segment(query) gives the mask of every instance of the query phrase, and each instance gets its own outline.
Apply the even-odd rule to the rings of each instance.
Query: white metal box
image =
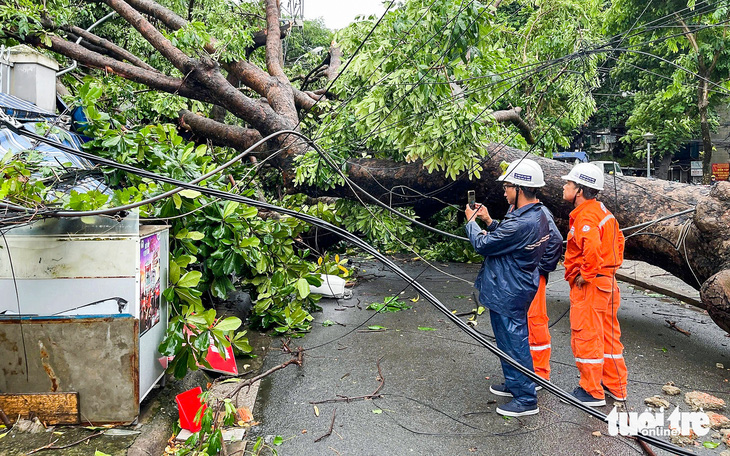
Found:
[[[166,226],[139,226],[135,213],[120,221],[106,217],[95,217],[91,219],[51,219],[11,230],[0,240],[0,312],[5,320],[15,318],[20,325],[24,322],[18,315],[37,320],[44,317],[72,317],[75,324],[86,316],[97,321],[99,316],[121,316],[127,314],[135,318],[138,322],[134,337],[130,335],[130,350],[138,353],[137,369],[128,377],[137,391],[135,409],[164,374],[158,347],[164,336],[168,321],[168,306],[162,294],[167,286],[169,247],[169,232]],[[84,350],[95,345],[95,340],[88,340],[88,347],[78,347],[78,341],[69,338],[54,341],[59,350]],[[16,341],[20,357],[37,355],[38,341]],[[83,397],[84,391],[78,391],[81,403],[92,400],[103,401],[102,397]],[[47,386],[47,379],[42,384],[28,387],[44,390]],[[97,337],[109,339],[105,331],[100,331]],[[8,381],[0,376],[0,391],[4,381],[7,386]],[[26,370],[20,369],[19,374],[26,378]],[[37,349],[30,351],[20,347],[32,347]],[[9,391],[2,392],[40,392],[36,391]],[[129,421],[125,417],[114,421]]]

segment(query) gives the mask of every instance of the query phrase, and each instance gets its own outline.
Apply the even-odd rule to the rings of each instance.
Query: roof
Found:
[[[563,152],[557,152],[553,153],[553,159],[559,159],[557,160],[564,159],[562,160],[569,159],[577,159],[584,162],[588,162],[588,156],[586,152],[582,151],[565,151]]]
[[[19,120],[31,120],[35,121],[48,120],[54,120],[57,116],[53,113],[51,113],[40,108],[34,104],[12,95],[0,92],[0,107],[6,114]]]
[[[18,154],[27,151],[39,151],[41,163],[45,166],[55,168],[61,171],[56,174],[63,177],[54,184],[54,188],[67,193],[74,190],[80,193],[86,193],[95,189],[106,194],[111,194],[111,190],[103,181],[94,175],[98,173],[97,167],[91,161],[43,142],[37,141],[23,135],[23,130],[36,134],[41,134],[46,138],[65,146],[80,151],[84,141],[83,137],[75,133],[52,125],[48,129],[48,122],[54,122],[59,118],[56,114],[45,111],[34,104],[8,94],[0,93],[0,111],[13,119],[7,119],[6,124],[12,124],[12,127],[0,128],[0,158],[8,153]]]

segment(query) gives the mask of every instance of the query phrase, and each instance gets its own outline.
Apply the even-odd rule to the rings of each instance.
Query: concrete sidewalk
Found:
[[[294,343],[306,349],[304,367],[290,367],[263,380],[253,415],[260,425],[252,430],[251,437],[281,435],[285,442],[276,449],[280,455],[331,454],[335,455],[474,454],[618,455],[643,454],[634,440],[608,436],[607,425],[560,401],[546,391],[539,392],[540,415],[517,419],[506,419],[493,412],[497,405],[506,401],[487,392],[490,384],[503,382],[498,359],[463,333],[403,281],[374,261],[357,262],[363,279],[354,289],[350,300],[322,300],[323,312],[315,314],[312,332]],[[700,310],[674,299],[622,283],[622,308],[619,315],[630,376],[628,410],[644,412],[644,398],[663,393],[660,387],[671,380],[685,392],[702,390],[730,402],[730,362],[728,346],[730,339]],[[473,310],[472,283],[480,265],[437,264],[449,277],[420,262],[402,261],[398,263],[457,313]],[[551,319],[553,383],[570,392],[577,384],[578,377],[570,347],[568,317],[556,320],[568,310],[568,286],[556,271],[548,285],[548,310]],[[395,294],[414,308],[393,313],[377,313],[365,307]],[[264,370],[281,363],[289,356],[271,351],[265,361]],[[715,450],[692,446],[695,454],[716,455],[727,448],[722,444]],[[681,396],[662,396],[682,410],[689,411]],[[479,317],[477,330],[491,334],[487,315]],[[652,269],[628,264],[629,271],[637,277]],[[668,327],[667,318],[692,335],[688,336]],[[380,397],[372,400],[355,399],[377,391]],[[698,440],[719,443],[711,434]],[[382,330],[367,329],[382,325]],[[322,326],[328,320],[336,324]],[[601,410],[610,413],[610,405]]]

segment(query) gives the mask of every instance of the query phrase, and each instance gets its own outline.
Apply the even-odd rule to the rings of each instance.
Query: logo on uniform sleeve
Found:
[[[516,173],[514,173],[514,175],[515,179],[516,179],[529,182],[532,181],[532,176],[524,174]]]
[[[574,234],[575,230],[575,227],[571,227],[569,232],[570,234]]]
[[[583,232],[587,232],[590,231],[590,226],[588,225],[584,225],[584,227],[582,229]]]
[[[596,179],[590,176],[583,174],[579,174],[579,177],[587,182],[594,183],[596,182]]]

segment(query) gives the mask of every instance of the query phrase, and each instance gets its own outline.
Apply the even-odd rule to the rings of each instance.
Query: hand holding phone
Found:
[[[475,191],[473,190],[469,190],[468,193],[468,204],[471,209],[475,209],[476,208],[475,197]]]

